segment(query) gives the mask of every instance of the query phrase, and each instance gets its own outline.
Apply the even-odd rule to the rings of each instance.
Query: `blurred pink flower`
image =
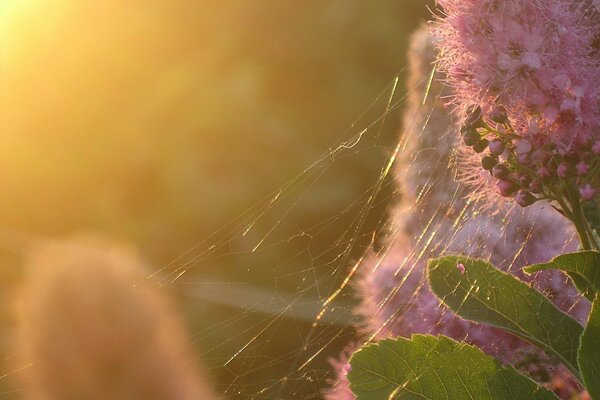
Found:
[[[331,380],[330,381],[331,386],[323,391],[323,398],[326,400],[354,400],[356,397],[350,389],[347,374],[349,372],[350,368],[349,360],[352,354],[360,348],[361,344],[357,342],[349,344],[344,350],[341,356],[337,359],[330,359],[330,363],[335,371],[335,379]]]

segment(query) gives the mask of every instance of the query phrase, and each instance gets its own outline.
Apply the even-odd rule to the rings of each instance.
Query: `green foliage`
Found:
[[[599,344],[600,340],[600,295],[596,294],[588,324],[581,338],[578,361],[584,383],[592,399],[600,399],[600,348]]]
[[[581,377],[592,399],[600,399],[600,287],[600,275],[597,271],[600,261],[600,252],[586,251],[561,255],[547,263],[529,266],[525,270],[529,273],[550,269],[557,269],[569,274],[579,288],[589,296],[593,293],[593,308],[585,330],[572,318],[558,309],[540,293],[513,276],[497,269],[487,261],[459,256],[448,256],[430,260],[428,267],[428,276],[431,288],[444,304],[463,318],[501,328],[519,336],[561,359],[576,377]],[[410,339],[400,338],[396,340],[387,339],[364,347],[351,358],[351,370],[348,375],[351,389],[360,400],[397,399],[557,399],[555,395],[539,386],[510,367],[503,367],[499,362],[473,346],[441,336],[415,335]]]
[[[590,301],[594,301],[595,293],[600,291],[600,253],[596,251],[583,251],[571,253],[563,254],[556,257],[548,263],[535,264],[524,268],[524,272],[529,274],[540,271],[550,269],[555,269],[560,270],[568,274],[578,288]]]
[[[575,320],[555,307],[549,300],[540,293],[515,277],[499,270],[486,261],[459,256],[448,256],[429,261],[428,276],[432,291],[452,310],[462,317],[474,321],[496,326],[515,334],[534,344],[539,346],[550,354],[556,355],[578,377],[577,356],[580,335],[584,330]]]
[[[353,392],[357,395],[358,400],[415,399],[447,400],[454,399],[502,400],[513,399],[557,399],[554,394],[538,386],[528,378],[521,375],[511,367],[504,367],[496,360],[473,346],[457,342],[443,336],[415,335],[410,339],[400,338],[396,340],[387,339],[364,347],[352,357],[350,361],[352,368],[348,375]]]

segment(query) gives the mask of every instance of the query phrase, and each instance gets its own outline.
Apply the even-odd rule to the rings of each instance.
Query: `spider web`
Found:
[[[223,390],[227,398],[253,399],[318,398],[332,376],[327,359],[337,355],[342,347],[356,336],[355,328],[361,319],[352,312],[357,302],[353,294],[352,286],[366,250],[377,244],[379,234],[371,227],[384,225],[385,213],[381,211],[398,193],[391,175],[394,161],[401,148],[385,148],[380,144],[383,128],[398,123],[398,110],[407,97],[397,92],[399,77],[396,77],[342,136],[339,142],[303,171],[246,212],[157,272],[153,277],[161,284],[175,287],[178,292],[200,302],[208,302],[240,308],[239,313],[194,335],[195,340],[218,335],[223,330],[230,330],[231,326],[241,325],[246,328],[237,336],[228,338],[213,348],[204,348],[201,357],[214,364],[215,357],[231,377],[231,384]],[[375,182],[343,209],[335,212],[328,218],[308,227],[291,227],[294,209],[310,206],[311,198],[319,197],[314,186],[340,164],[351,163],[360,153],[385,150],[388,154]],[[188,274],[217,257],[235,257],[241,265],[248,265],[248,273],[268,274],[260,290],[243,282],[196,282],[187,280]],[[291,352],[279,354],[269,344],[280,335],[289,336]],[[332,230],[340,230],[339,222],[351,220],[350,224],[340,229],[343,233],[335,242],[324,245],[318,242]],[[257,382],[254,376],[272,376],[268,381]],[[281,262],[277,261],[279,252],[290,255]],[[222,351],[225,347],[236,351]],[[369,117],[374,113],[379,115],[375,118]]]
[[[446,334],[475,343],[494,355],[507,347],[516,353],[528,349],[519,339],[457,321],[452,314],[432,305],[422,270],[427,258],[450,253],[463,253],[486,258],[502,268],[517,273],[522,266],[574,248],[573,234],[562,220],[548,208],[534,207],[527,211],[512,208],[510,204],[493,207],[468,200],[468,189],[456,183],[450,164],[454,156],[455,138],[452,121],[443,107],[445,89],[433,80],[435,73],[431,60],[422,60],[405,94],[397,90],[400,77],[396,77],[332,148],[298,175],[207,240],[199,244],[165,267],[155,276],[161,284],[174,286],[183,294],[196,299],[239,308],[239,313],[195,334],[196,338],[218,336],[222,329],[239,325],[244,327],[239,334],[203,351],[202,357],[211,364],[219,364],[232,378],[223,391],[228,398],[252,399],[321,398],[326,387],[344,384],[337,381],[328,361],[339,358],[343,348],[351,350],[359,343],[384,337],[426,332]],[[309,227],[290,227],[294,208],[308,207],[306,199],[316,195],[316,184],[327,177],[330,170],[363,152],[381,148],[380,136],[386,124],[397,123],[401,108],[406,108],[401,138],[396,145],[385,149],[387,154],[372,185],[345,208]],[[187,273],[199,265],[209,263],[215,257],[232,257],[248,267],[249,273],[266,273],[268,278],[261,291],[241,282],[195,283],[186,279]],[[573,292],[559,294],[557,287],[569,287],[565,277],[541,277],[535,284],[563,308],[583,321],[589,305]],[[322,246],[320,242],[329,229],[336,228],[349,214],[353,216],[336,241]],[[270,346],[282,335],[290,340],[284,353]],[[564,232],[540,243],[538,236],[549,229]],[[290,257],[281,261],[272,255],[282,248]],[[332,392],[329,398],[345,398]],[[503,360],[514,362],[509,355]]]

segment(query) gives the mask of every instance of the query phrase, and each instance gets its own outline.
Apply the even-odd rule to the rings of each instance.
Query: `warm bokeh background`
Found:
[[[134,245],[159,272],[158,279],[178,300],[197,348],[198,356],[218,380],[215,386],[229,398],[312,398],[325,384],[328,358],[336,355],[352,334],[349,310],[339,306],[338,318],[330,314],[314,330],[310,328],[322,302],[338,287],[352,263],[365,250],[382,218],[394,188],[386,180],[375,202],[366,203],[397,139],[398,119],[393,110],[383,124],[376,122],[355,148],[332,152],[343,140],[350,140],[384,113],[396,76],[401,80],[392,102],[401,103],[407,36],[430,13],[421,0],[292,0],[223,0],[219,1],[169,0],[0,0],[0,295],[8,306],[12,289],[21,277],[22,255],[30,241],[87,232],[98,233]],[[11,349],[3,338],[10,336],[12,319],[6,306],[2,311],[2,358],[11,358]],[[0,399],[19,398],[18,390],[8,378],[0,378]],[[300,368],[310,355],[319,355],[304,368]],[[251,250],[269,233],[261,247]]]

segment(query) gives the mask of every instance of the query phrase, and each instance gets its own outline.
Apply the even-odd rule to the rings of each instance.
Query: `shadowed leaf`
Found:
[[[523,282],[511,275],[499,270],[486,261],[459,256],[448,256],[429,261],[428,276],[432,290],[443,303],[460,316],[466,319],[495,326],[510,332],[540,347],[550,354],[556,355],[578,377],[577,350],[579,346],[579,338],[584,328],[575,320],[557,308],[543,295]]]
[[[592,399],[600,399],[600,308],[600,294],[596,294],[589,320],[586,328],[581,339],[578,361],[584,383]]]
[[[567,253],[556,257],[548,263],[542,263],[529,266],[524,268],[524,272],[529,274],[543,270],[556,269],[567,273],[577,287],[590,301],[594,300],[595,293],[600,291],[600,253],[596,251],[580,251],[582,252]]]
[[[444,400],[466,399],[489,400],[519,400],[558,399],[555,395],[519,373],[511,367],[504,367],[496,360],[475,347],[464,343],[459,343],[444,336],[436,337],[428,335],[414,335],[410,340],[405,338],[389,339],[365,346],[353,356],[350,362],[351,370],[348,374],[351,389],[356,395],[358,400],[417,399]]]

